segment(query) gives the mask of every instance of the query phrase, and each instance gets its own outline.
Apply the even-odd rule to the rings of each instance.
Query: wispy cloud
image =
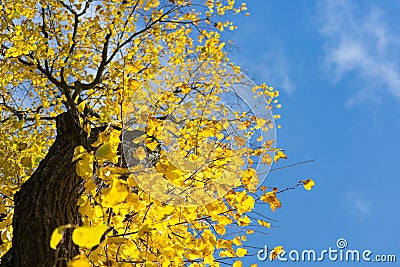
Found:
[[[395,33],[385,19],[385,12],[377,6],[370,6],[365,12],[361,11],[359,6],[351,5],[351,1],[337,0],[326,0],[319,5],[320,21],[320,32],[325,39],[325,61],[330,69],[334,71],[335,82],[339,81],[349,74],[357,76],[357,93],[348,102],[350,105],[360,101],[373,99],[378,100],[382,95],[384,91],[388,92],[400,100],[400,67],[398,58],[400,54],[400,42],[396,32]]]
[[[256,73],[256,77],[257,82],[266,82],[269,86],[273,86],[280,90],[283,90],[290,95],[294,93],[295,89],[295,85],[291,77],[291,63],[282,51],[275,49],[273,53],[271,52],[264,52],[259,54],[257,58],[251,58],[251,63],[249,59],[248,65],[252,67],[248,67],[252,72]],[[251,72],[249,76],[253,76]]]
[[[273,53],[266,52],[260,56],[262,63],[260,62],[256,67],[258,72],[263,74],[263,78],[267,81],[273,84],[269,84],[284,90],[289,94],[292,94],[295,90],[295,85],[292,81],[290,75],[291,70],[290,66],[290,62],[282,52],[276,51]]]
[[[359,192],[351,191],[350,191],[345,194],[344,199],[346,203],[346,207],[351,209],[349,210],[353,211],[357,211],[358,215],[365,216],[369,215],[372,211],[373,205],[372,201]]]

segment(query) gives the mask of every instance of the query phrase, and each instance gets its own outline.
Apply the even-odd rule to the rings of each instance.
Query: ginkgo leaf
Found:
[[[255,129],[258,129],[264,126],[267,121],[265,119],[261,118],[257,118],[256,123]]]
[[[62,239],[63,237],[64,230],[71,227],[71,225],[62,225],[64,226],[57,227],[53,232],[51,236],[50,242],[50,246],[52,249],[56,249],[57,246]]]
[[[274,188],[274,190],[266,193],[263,195],[262,195],[260,199],[265,202],[268,202],[272,211],[275,211],[276,208],[280,208],[281,206],[281,204],[279,200],[276,196],[276,191],[278,190]]]
[[[233,244],[235,244],[237,246],[242,246],[241,238],[238,236],[234,236],[236,237],[232,240]]]
[[[242,261],[235,261],[232,266],[233,267],[242,267]]]
[[[82,156],[78,157],[81,159],[77,161],[76,167],[76,171],[79,176],[83,178],[90,178],[93,174],[93,154],[91,153],[83,153]]]
[[[270,253],[270,259],[271,261],[275,260],[278,256],[279,255],[283,252],[284,252],[284,250],[282,246],[276,246]]]
[[[138,237],[139,235],[140,237],[144,235],[148,232],[152,230],[153,228],[153,227],[147,224],[143,225],[138,233]]]
[[[28,146],[26,143],[21,143],[19,144],[18,145],[18,150],[21,151],[25,150]]]
[[[128,190],[126,184],[125,184],[119,179],[114,177],[112,185],[110,190],[104,196],[102,200],[102,205],[105,207],[111,207],[115,205],[120,203],[125,200],[128,194]]]
[[[86,185],[84,185],[87,190],[91,191],[95,189],[96,189],[96,185],[93,179],[89,179],[85,184]]]
[[[143,160],[146,158],[146,153],[143,147],[138,147],[140,148],[137,148],[134,154],[135,157],[142,161]]]
[[[160,144],[156,141],[150,141],[146,140],[146,145],[151,151],[155,151],[153,150]]]
[[[243,256],[247,255],[248,252],[247,249],[242,248],[238,248],[236,251],[236,255],[239,257],[245,257]]]
[[[74,161],[82,157],[86,152],[85,148],[81,145],[80,145],[76,147],[75,146],[74,152],[74,156],[72,160],[73,161]]]
[[[27,157],[23,157],[21,160],[22,167],[23,166],[28,168],[32,167],[32,158],[28,156]]]
[[[85,108],[85,103],[86,105],[85,101],[82,101],[79,105],[78,103],[77,110],[78,108],[78,112],[82,113],[83,112]]]
[[[253,209],[254,207],[255,201],[253,197],[249,196],[246,198],[240,203],[238,205],[238,211],[241,213],[247,212]]]
[[[267,164],[270,165],[272,164],[272,158],[270,154],[264,154],[262,157],[262,162]]]
[[[269,140],[267,141],[263,144],[263,148],[264,147],[268,149],[271,148],[271,147],[275,141],[273,140]]]
[[[233,254],[233,250],[227,249],[228,250],[224,250],[220,251],[219,256],[222,257],[227,257],[231,258],[235,257],[234,252]]]
[[[249,225],[251,221],[249,217],[247,215],[243,217],[238,219],[238,225],[240,226],[244,226]]]
[[[82,255],[77,255],[72,261],[68,262],[68,267],[92,267],[92,266],[89,260],[86,256]]]
[[[286,154],[282,151],[281,152],[280,150],[276,152],[274,157],[274,161],[276,162],[280,159],[282,158],[287,159],[287,158]]]
[[[103,144],[99,147],[97,149],[95,153],[95,156],[98,157],[106,158],[110,155],[112,151],[111,149],[111,145],[108,143],[104,143],[106,144]]]
[[[226,229],[223,225],[217,224],[214,226],[216,233],[218,233],[220,235],[224,235],[226,233]]]
[[[271,227],[269,222],[264,221],[262,220],[258,220],[258,224],[262,225],[260,226],[266,226],[264,227],[270,228]]]
[[[95,246],[100,244],[100,240],[102,236],[107,229],[108,227],[104,224],[99,224],[101,225],[91,226],[86,226],[78,227],[73,231],[72,238],[73,241],[76,245],[87,248],[91,248]]]
[[[311,190],[312,188],[315,184],[313,180],[311,179],[307,179],[309,180],[304,180],[300,181],[302,182],[305,189],[307,190]]]
[[[238,146],[245,146],[246,142],[246,139],[240,136],[234,136],[234,140],[237,142]]]

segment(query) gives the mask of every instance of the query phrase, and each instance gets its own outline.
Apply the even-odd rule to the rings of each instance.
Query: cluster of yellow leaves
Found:
[[[89,226],[75,227],[75,228],[72,234],[72,238],[73,242],[79,246],[86,248],[92,248],[95,246],[100,244],[102,236],[108,227],[104,224],[100,224],[95,226]],[[56,249],[58,245],[62,240],[65,229],[73,228],[73,225],[64,225],[59,227],[58,227],[53,231],[50,242],[50,248]]]
[[[197,261],[201,267],[207,264],[219,266],[215,259],[215,252],[221,257],[245,257],[248,253],[242,242],[246,240],[245,236],[237,236],[232,239],[222,238],[227,232],[226,227],[233,225],[248,227],[252,222],[247,214],[254,208],[255,200],[246,190],[238,192],[234,190],[229,191],[223,199],[217,200],[205,206],[192,207],[180,207],[163,204],[147,194],[138,187],[135,177],[141,172],[130,172],[122,168],[110,166],[110,161],[103,161],[95,172],[96,176],[109,186],[97,191],[87,189],[79,202],[80,210],[86,226],[76,228],[73,233],[73,241],[82,247],[82,254],[71,262],[70,266],[90,266],[85,263],[92,261],[105,264],[107,257],[112,259],[116,257],[121,260],[153,264],[158,263],[164,266],[178,266],[191,261]],[[159,171],[167,173],[177,169],[169,164]],[[57,241],[61,240],[60,232],[65,228],[61,227],[54,232]],[[246,179],[255,174],[254,170],[243,171]],[[258,219],[258,224],[269,228],[269,223]],[[109,140],[106,134],[101,136],[102,140]],[[122,175],[128,175],[126,180],[122,179]],[[80,151],[79,156],[88,152]],[[240,261],[236,261],[235,265],[240,266]],[[108,255],[103,251],[106,247]],[[78,163],[77,169],[82,168]],[[108,135],[113,134],[109,130]],[[107,226],[103,224],[107,220]]]
[[[75,147],[76,173],[85,180],[85,190],[77,204],[82,217],[82,226],[66,225],[55,228],[49,245],[55,249],[62,240],[64,230],[73,228],[72,241],[81,247],[81,254],[69,262],[69,266],[116,266],[122,262],[146,266],[220,266],[215,257],[243,257],[249,254],[243,243],[246,239],[245,235],[228,236],[229,227],[250,227],[253,221],[268,228],[270,223],[260,219],[253,219],[250,214],[256,204],[255,192],[259,181],[256,170],[251,167],[254,157],[260,157],[262,163],[269,165],[287,156],[281,151],[273,148],[273,140],[265,140],[261,148],[253,149],[244,148],[256,131],[266,132],[274,127],[272,121],[249,114],[237,112],[236,121],[227,121],[229,109],[219,107],[223,87],[235,82],[223,80],[228,75],[213,68],[208,69],[213,76],[204,78],[201,84],[182,82],[171,74],[164,76],[163,88],[178,88],[178,94],[172,90],[157,96],[156,111],[149,112],[148,102],[155,102],[148,81],[153,79],[162,67],[168,64],[179,70],[179,64],[199,61],[228,62],[220,31],[236,29],[235,25],[221,16],[229,12],[239,13],[247,9],[245,4],[237,4],[234,0],[218,1],[204,1],[205,14],[196,4],[186,0],[154,1],[70,1],[66,4],[61,1],[2,1],[1,6],[5,16],[0,25],[4,55],[0,64],[0,122],[0,152],[3,159],[0,165],[0,215],[5,216],[0,222],[1,235],[0,256],[11,247],[12,233],[13,195],[32,173],[52,143],[55,125],[53,118],[68,107],[81,115],[80,124],[90,137],[92,127],[109,125],[93,145],[94,151],[88,151],[82,146]],[[170,147],[171,151],[162,150],[158,161],[150,171],[140,165],[127,169],[122,163],[120,148],[122,121],[128,112],[136,112],[137,121],[146,133],[132,155],[142,163],[159,145]],[[211,187],[210,196],[219,200],[194,207],[175,206],[142,189],[137,181],[146,181],[160,192],[152,176],[155,172],[172,184],[194,188],[187,197],[203,196],[197,188]],[[278,91],[264,84],[253,88],[254,95],[267,100],[267,110],[280,107],[276,99]],[[275,191],[261,195],[261,200],[269,203],[272,210],[281,206]],[[169,124],[159,118],[177,111],[175,123]],[[314,184],[311,180],[302,181],[308,191]],[[241,134],[231,135],[232,128],[240,130]],[[234,267],[242,267],[242,261],[235,261]],[[209,186],[217,180],[222,187]],[[214,116],[216,109],[221,113],[220,119]],[[135,106],[131,107],[128,103],[133,97]],[[237,75],[241,69],[232,65]],[[227,144],[233,139],[233,148]],[[263,141],[261,135],[256,141]],[[247,234],[255,232],[248,229]]]

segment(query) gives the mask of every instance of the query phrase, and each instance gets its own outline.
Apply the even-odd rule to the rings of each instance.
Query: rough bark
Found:
[[[13,221],[13,240],[11,250],[3,256],[0,267],[37,266],[66,266],[66,259],[70,259],[78,253],[78,247],[73,244],[70,237],[70,232],[67,232],[63,242],[56,251],[49,247],[51,235],[54,229],[60,225],[71,224],[79,225],[81,221],[76,203],[83,189],[83,181],[76,173],[75,165],[72,161],[75,147],[79,145],[87,146],[88,142],[86,134],[79,126],[78,118],[70,112],[61,114],[57,118],[57,135],[55,141],[33,175],[22,185],[20,190],[15,195],[14,199],[15,205]]]

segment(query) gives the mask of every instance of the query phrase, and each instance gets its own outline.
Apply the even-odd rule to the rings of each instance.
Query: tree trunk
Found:
[[[76,173],[75,165],[72,161],[75,146],[82,145],[87,149],[87,134],[80,129],[78,117],[69,112],[57,116],[57,134],[56,139],[45,158],[41,161],[37,169],[30,178],[21,187],[14,197],[15,204],[13,222],[13,236],[12,247],[9,252],[4,255],[1,261],[0,267],[39,266],[66,266],[67,260],[78,254],[78,247],[72,243],[70,236],[71,232],[67,232],[62,244],[61,243],[56,251],[50,248],[50,238],[53,231],[56,227],[67,224],[79,225],[81,221],[77,204],[78,199],[83,190],[83,181]]]

